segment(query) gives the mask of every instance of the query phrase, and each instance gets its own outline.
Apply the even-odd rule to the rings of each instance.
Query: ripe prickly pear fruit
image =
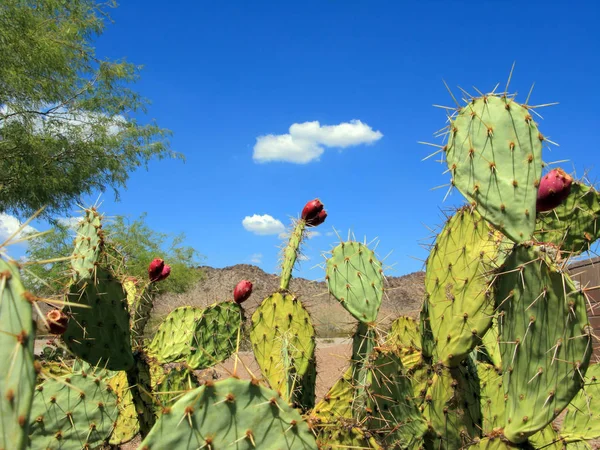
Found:
[[[237,304],[241,304],[249,298],[252,293],[253,286],[251,282],[247,280],[243,280],[238,283],[234,289],[234,300]]]
[[[303,209],[301,218],[305,220],[307,224],[311,226],[315,226],[319,225],[324,222],[327,215],[326,211],[324,210],[324,206],[319,199],[315,199],[308,202]]]
[[[550,211],[562,203],[566,199],[570,192],[573,179],[561,169],[557,168],[545,175],[540,182],[538,190],[536,208],[538,212]]]
[[[155,281],[161,281],[165,279],[169,276],[171,271],[171,267],[170,266],[165,264],[160,274],[156,279]]]
[[[62,311],[58,309],[55,309],[48,312],[46,317],[48,328],[48,330],[51,334],[60,335],[64,334],[67,328],[68,323],[69,319],[67,315]]]
[[[161,275],[165,266],[164,267],[164,262],[163,260],[159,258],[155,258],[150,264],[148,270],[149,277],[151,281],[158,281],[158,279]]]

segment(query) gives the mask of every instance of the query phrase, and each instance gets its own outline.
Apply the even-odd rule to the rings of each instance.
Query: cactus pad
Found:
[[[237,348],[237,338],[243,322],[243,311],[239,304],[229,301],[212,305],[205,309],[201,318],[197,321],[192,338],[192,350],[186,361],[191,368],[198,370],[208,368],[229,358]]]
[[[326,269],[326,278],[330,292],[357,320],[368,323],[376,320],[380,306],[384,289],[383,285],[384,281],[381,262],[377,260],[374,252],[362,243],[350,241],[341,243],[333,249],[331,257],[327,260]]]
[[[133,439],[139,431],[139,423],[138,418],[125,372],[121,371],[112,377],[107,382],[108,386],[117,397],[118,407],[118,415],[109,443],[113,445],[119,445],[127,442]]]
[[[583,389],[578,392],[567,408],[561,431],[561,435],[569,439],[600,439],[600,364],[590,365],[586,373],[586,380]]]
[[[93,365],[117,371],[129,369],[133,364],[133,359],[130,343],[129,315],[127,310],[126,295],[120,282],[115,279],[109,272],[97,266],[94,279],[71,285],[68,297],[70,302],[84,307],[74,306],[70,308],[71,317],[63,339],[68,348],[77,356]]]
[[[92,373],[87,374],[81,373],[65,377],[47,380],[36,388],[32,409],[30,431],[31,447],[36,448],[70,450],[78,450],[92,447],[108,439],[117,418],[117,397],[107,386],[103,380]]]
[[[577,254],[589,250],[592,243],[600,237],[600,195],[594,188],[578,183],[573,183],[571,187],[571,193],[563,203],[551,211],[544,213],[539,213],[536,225],[535,237],[539,242],[552,243],[560,247],[562,251],[573,254]]]
[[[503,428],[505,423],[505,405],[506,401],[503,384],[503,378],[501,372],[499,373],[495,367],[491,365],[483,363],[476,363],[481,389],[481,394],[482,428],[483,434],[489,434],[498,428]]]
[[[104,241],[100,214],[93,208],[85,210],[85,215],[78,224],[77,231],[77,235],[74,242],[74,250],[71,261],[73,282],[78,282],[93,279],[95,268],[102,252]]]
[[[203,310],[196,308],[185,306],[173,310],[163,321],[160,325],[153,339],[147,349],[148,355],[152,356],[162,363],[182,361],[190,355],[192,351],[192,344],[193,336],[196,326],[203,314]]]
[[[588,366],[592,349],[590,331],[586,309],[587,302],[584,293],[577,290],[572,281],[554,261],[551,255],[555,250],[548,246],[532,246],[518,245],[507,259],[496,288],[496,300],[501,311],[499,319],[500,341],[505,390],[507,394],[505,435],[511,442],[520,443],[550,423],[569,403],[583,384],[583,377]]]
[[[477,211],[486,219],[515,242],[530,239],[535,227],[537,186],[541,177],[542,163],[542,144],[543,138],[528,109],[507,96],[488,95],[478,98],[474,98],[451,118],[448,143],[445,149],[447,163],[453,178],[452,182],[469,201],[477,207]]]
[[[387,343],[406,348],[412,348],[420,350],[422,345],[418,322],[413,318],[406,316],[400,316],[392,323],[390,332],[387,338]]]
[[[250,336],[255,356],[263,374],[268,381],[271,388],[281,393],[286,400],[292,402],[296,388],[300,386],[302,382],[301,378],[308,372],[314,359],[315,343],[315,333],[310,316],[300,301],[292,295],[287,293],[275,293],[265,299],[252,315]]]
[[[494,308],[494,299],[489,287],[491,271],[497,268],[500,257],[499,250],[500,237],[477,212],[467,207],[458,210],[448,221],[438,236],[427,260],[425,287],[428,297],[429,318],[436,346],[435,355],[439,363],[449,366],[455,366],[461,362],[481,340],[492,323]]]
[[[1,362],[0,367],[0,449],[22,449],[26,443],[31,406],[36,375],[34,368],[34,356],[33,349],[35,337],[32,315],[32,306],[22,285],[17,266],[0,258],[0,358]]]
[[[204,448],[260,449],[317,449],[315,438],[298,412],[289,406],[277,393],[254,382],[231,378],[225,380],[207,384],[189,392],[172,406],[169,411],[165,411],[153,429],[141,444],[140,449],[150,450],[175,449],[181,450]]]

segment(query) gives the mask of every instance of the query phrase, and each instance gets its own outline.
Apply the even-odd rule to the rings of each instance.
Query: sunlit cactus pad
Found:
[[[192,345],[193,335],[197,324],[203,313],[202,309],[185,306],[174,309],[162,322],[147,349],[148,354],[162,363],[177,362],[186,358],[192,353]]]
[[[485,333],[491,325],[494,311],[494,299],[489,286],[493,272],[503,260],[499,250],[501,236],[491,228],[478,212],[468,207],[462,207],[447,222],[435,241],[427,261],[425,284],[429,307],[429,317],[435,343],[437,362],[454,367],[461,362],[481,340]]]
[[[376,257],[375,253],[364,244],[352,241],[341,243],[333,249],[331,257],[327,259],[326,272],[326,278],[330,293],[359,321],[368,323],[376,320],[381,304],[384,288],[384,281],[382,264]]]
[[[36,387],[31,415],[30,436],[32,449],[42,449],[79,450],[83,448],[91,448],[108,439],[117,418],[117,397],[107,386],[103,380],[92,373],[87,374],[82,373],[55,379],[50,379]]]
[[[70,307],[71,318],[63,338],[68,348],[77,356],[95,366],[104,367],[110,370],[128,370],[133,364],[133,357],[130,345],[130,339],[129,316],[127,308],[126,294],[120,282],[113,277],[108,270],[96,267],[94,279],[71,285],[68,300],[76,305]]]
[[[534,121],[528,108],[517,103],[512,97],[494,94],[473,98],[452,117],[448,132],[448,143],[445,149],[447,163],[453,178],[453,183],[466,198],[476,206],[479,213],[514,241],[519,242],[530,239],[535,227],[537,186],[541,177],[542,165],[542,144],[543,138]]]
[[[231,356],[237,347],[238,334],[243,322],[243,309],[236,303],[229,301],[211,305],[204,310],[201,318],[197,321],[192,338],[192,350],[186,361],[191,368],[201,370],[212,366],[225,360]]]
[[[293,390],[300,385],[299,377],[303,377],[309,369],[314,358],[315,344],[315,333],[310,316],[298,298],[286,293],[275,293],[265,299],[252,315],[250,336],[255,357],[265,378],[273,389],[280,392],[291,402]]]
[[[101,226],[101,215],[93,208],[85,210],[85,215],[80,221],[76,229],[76,236],[74,242],[74,250],[71,261],[71,265],[73,273],[73,279],[75,282],[93,279],[95,268],[101,255],[104,241]]]
[[[518,245],[505,262],[504,272],[498,279],[496,301],[500,308],[499,329],[505,392],[507,393],[505,436],[514,443],[523,442],[531,435],[545,427],[567,406],[583,384],[583,377],[589,363],[592,349],[590,330],[586,311],[587,303],[584,293],[576,289],[572,281],[554,259],[556,250],[549,246]]]
[[[26,297],[25,291],[21,282],[17,266],[0,258],[0,438],[0,449],[21,448],[26,439],[30,408],[36,376],[34,368],[33,350],[35,337],[32,316],[32,306]]]
[[[288,449],[292,450],[317,449],[315,438],[307,424],[296,410],[292,408],[275,392],[251,381],[230,378],[225,380],[207,384],[189,392],[172,406],[169,412],[165,411],[150,433],[142,442],[139,450],[161,450],[165,449],[194,450],[201,448],[247,450],[264,449]]]

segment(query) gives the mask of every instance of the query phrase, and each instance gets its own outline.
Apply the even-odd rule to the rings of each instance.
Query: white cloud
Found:
[[[58,222],[62,225],[71,228],[77,228],[77,227],[79,223],[82,219],[82,217],[68,217],[66,218],[58,218],[57,221]]]
[[[260,253],[255,253],[250,256],[250,262],[256,264],[260,264],[262,261],[263,255]]]
[[[327,232],[324,234],[329,237],[332,236],[336,235],[335,234],[335,232],[331,231]]]
[[[264,162],[279,161],[304,164],[317,159],[324,153],[324,147],[332,147],[343,148],[365,144],[371,144],[382,138],[383,134],[358,120],[337,124],[339,125],[322,125],[317,121],[291,124],[288,134],[259,136],[254,147],[253,160],[260,163]]]
[[[12,235],[18,230],[22,223],[15,217],[4,213],[0,213],[0,243],[4,241]],[[28,225],[14,238],[20,238],[24,236],[24,234],[34,232],[38,230]]]
[[[321,236],[321,233],[318,231],[314,231],[308,230],[307,233],[307,238],[310,239],[314,238],[315,237]]]
[[[280,234],[285,231],[285,227],[282,222],[269,215],[255,215],[251,216],[247,216],[243,219],[242,224],[246,230],[258,235],[269,235]]]

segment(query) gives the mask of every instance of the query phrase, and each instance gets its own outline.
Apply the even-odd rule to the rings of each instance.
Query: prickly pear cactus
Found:
[[[47,380],[36,387],[31,416],[30,435],[31,447],[35,449],[40,448],[48,449],[75,450],[94,447],[108,439],[117,418],[117,396],[107,386],[104,381],[93,373],[81,373],[54,379]]]
[[[19,450],[24,448],[27,441],[27,437],[31,405],[36,377],[33,352],[35,336],[32,314],[32,306],[20,280],[20,276],[16,264],[7,262],[0,257],[0,362],[0,429],[0,449],[6,450],[13,449]]]
[[[389,345],[394,345],[405,348],[412,348],[420,350],[422,346],[421,338],[419,330],[419,323],[413,318],[406,316],[401,316],[394,320],[391,326],[390,332],[386,340]]]
[[[71,261],[72,273],[72,278],[75,283],[93,279],[96,266],[102,253],[104,242],[101,220],[101,215],[93,208],[85,210],[85,214],[79,223],[77,229],[77,235],[74,241],[74,250]]]
[[[199,448],[270,449],[317,449],[315,438],[298,412],[292,408],[275,392],[262,386],[255,380],[249,381],[231,378],[221,381],[208,383],[187,393],[162,415],[156,425],[142,443],[140,448],[147,450],[171,449],[186,450],[195,450]]]
[[[561,430],[561,436],[570,439],[579,439],[583,440],[600,438],[600,364],[590,365],[586,373],[586,378],[584,386],[576,395],[566,409],[566,415],[563,422]]]
[[[69,307],[71,316],[67,329],[63,336],[63,340],[71,352],[91,364],[111,370],[127,370],[133,366],[133,357],[131,349],[129,318],[127,307],[126,296],[121,283],[113,277],[109,271],[100,267],[96,267],[93,279],[74,284],[70,288],[68,296],[69,301],[76,305]]]
[[[154,387],[153,392],[161,406],[160,407],[159,416],[164,411],[170,407],[188,392],[200,386],[198,379],[190,368],[184,367],[171,367],[157,383]]]
[[[436,345],[434,355],[439,363],[453,367],[457,365],[480,343],[482,338],[491,325],[494,311],[494,298],[489,287],[492,271],[497,268],[502,259],[499,250],[500,237],[477,212],[468,207],[461,208],[448,221],[436,240],[427,261],[425,285],[428,301],[430,323]]]
[[[117,419],[114,425],[114,429],[110,437],[109,443],[113,445],[120,445],[133,439],[139,431],[139,425],[137,412],[133,402],[130,388],[127,380],[127,376],[125,372],[121,371],[106,381],[109,388],[117,396],[118,414]]]
[[[296,390],[302,385],[302,378],[307,374],[315,357],[315,333],[310,316],[300,301],[292,295],[287,293],[275,293],[264,300],[252,315],[250,336],[256,360],[271,388],[279,392],[288,402],[296,402]]]
[[[535,227],[537,186],[541,177],[542,165],[542,143],[544,139],[532,117],[528,108],[516,102],[514,98],[506,95],[491,94],[472,99],[463,107],[459,108],[450,120],[448,142],[444,149],[448,167],[452,175],[452,184],[474,205],[482,216],[515,242],[531,239]]]
[[[192,337],[192,350],[186,361],[191,368],[198,370],[208,368],[229,358],[237,348],[238,335],[241,329],[244,317],[242,308],[237,303],[229,301],[211,305],[204,310],[201,318],[197,322]]]
[[[493,433],[495,429],[503,428],[505,423],[505,405],[507,400],[503,384],[503,375],[492,365],[478,362],[476,365],[480,382],[481,392],[482,430],[485,435]]]
[[[587,301],[583,292],[577,290],[570,279],[554,259],[555,250],[550,246],[518,245],[507,259],[496,289],[496,301],[500,308],[499,328],[505,391],[508,396],[504,434],[511,442],[521,443],[551,422],[569,403],[583,385],[583,380],[591,355],[591,331],[586,313]]]
[[[147,353],[162,363],[166,363],[182,361],[191,355],[193,337],[196,326],[202,317],[203,311],[202,309],[185,306],[173,310],[163,321],[160,325],[153,339],[147,348]]]
[[[561,251],[575,255],[588,250],[593,243],[600,237],[600,195],[594,188],[575,182],[571,186],[571,192],[565,201],[553,210],[543,213],[539,213],[536,225],[535,237],[539,242],[552,243],[560,247]]]
[[[383,268],[380,261],[376,258],[375,253],[364,244],[357,242],[350,241],[341,243],[333,249],[331,257],[327,260],[326,271],[326,278],[330,293],[358,320],[362,322],[374,322],[377,318],[384,290]]]

